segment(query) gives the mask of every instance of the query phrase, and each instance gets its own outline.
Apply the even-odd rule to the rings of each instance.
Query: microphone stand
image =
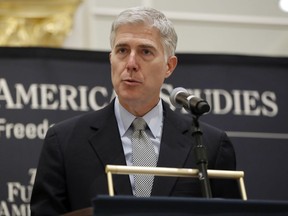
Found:
[[[212,198],[212,196],[210,184],[207,172],[207,168],[208,162],[207,154],[205,146],[202,143],[202,134],[203,134],[200,129],[199,123],[198,121],[199,115],[193,116],[192,135],[195,139],[196,143],[196,145],[193,150],[194,150],[194,155],[196,159],[196,163],[198,167],[199,173],[198,172],[198,177],[200,181],[202,192],[202,196],[206,198]]]

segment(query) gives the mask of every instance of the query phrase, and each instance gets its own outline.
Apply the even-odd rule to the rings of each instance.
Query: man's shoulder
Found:
[[[111,103],[105,107],[99,110],[83,113],[64,120],[57,123],[53,126],[56,129],[61,130],[65,128],[65,129],[69,129],[77,127],[81,128],[94,125],[98,125],[104,123],[109,118],[114,115],[114,107]]]

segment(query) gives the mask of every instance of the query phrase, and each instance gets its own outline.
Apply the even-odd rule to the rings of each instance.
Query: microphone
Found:
[[[206,101],[191,94],[189,94],[187,90],[181,87],[176,87],[172,92],[170,96],[170,100],[172,104],[173,105],[177,108],[179,108],[183,107],[189,112],[197,116],[201,115],[210,111],[210,106]]]

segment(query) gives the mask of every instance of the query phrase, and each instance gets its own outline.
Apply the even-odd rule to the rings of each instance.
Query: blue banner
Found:
[[[0,200],[0,215],[30,215],[29,208],[29,202],[33,185],[38,160],[44,136],[49,126],[57,122],[82,113],[100,109],[105,106],[115,97],[110,80],[109,52],[102,52],[41,48],[9,48],[1,47],[0,52]],[[249,56],[194,54],[178,54],[179,62],[178,66],[171,77],[167,79],[162,88],[161,97],[170,104],[169,97],[172,90],[177,87],[184,87],[191,93],[208,101],[211,106],[211,112],[200,119],[225,131],[232,140],[237,156],[237,169],[245,171],[245,181],[248,199],[283,200],[288,200],[288,173],[286,169],[288,149],[288,111],[287,95],[288,89],[288,58],[280,58]],[[175,111],[185,113],[184,109]]]

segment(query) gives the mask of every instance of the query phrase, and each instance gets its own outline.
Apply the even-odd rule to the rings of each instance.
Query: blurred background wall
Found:
[[[162,11],[173,21],[179,37],[177,53],[209,53],[277,56],[288,56],[288,12],[280,8],[280,3],[284,4],[286,0],[167,0],[60,0],[0,0],[0,46],[50,46],[63,47],[69,49],[79,49],[105,51],[109,51],[109,35],[111,23],[115,16],[121,11],[126,8],[141,5],[153,7]]]
[[[213,53],[236,54],[270,56],[288,56],[288,13],[281,9],[279,0],[176,0],[88,0],[83,0],[76,12],[74,19],[74,25],[72,31],[65,41],[63,46],[67,48],[97,50],[105,51],[110,49],[109,44],[109,33],[112,20],[120,11],[128,7],[142,5],[154,7],[164,12],[173,22],[179,37],[178,47],[177,51],[183,53]]]

